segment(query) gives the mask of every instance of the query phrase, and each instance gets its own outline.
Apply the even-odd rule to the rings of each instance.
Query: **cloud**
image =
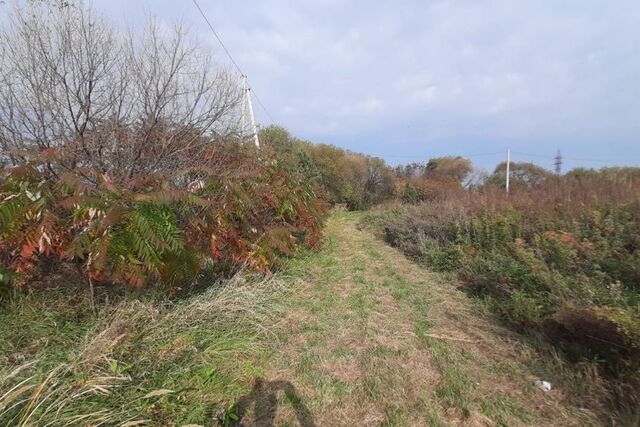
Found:
[[[304,137],[347,145],[352,149],[366,151],[373,144],[380,147],[394,142],[386,137],[393,134],[393,140],[415,141],[416,147],[439,147],[443,140],[462,151],[477,151],[478,141],[503,148],[506,143],[526,147],[537,141],[537,149],[564,148],[579,151],[583,157],[596,152],[605,139],[611,149],[626,147],[640,136],[640,84],[637,79],[640,72],[640,2],[623,0],[613,3],[590,0],[515,2],[508,0],[403,0],[388,2],[322,0],[241,2],[200,2],[223,39],[249,77],[250,82],[277,120]],[[178,12],[200,40],[209,42],[223,62],[225,57],[196,11],[168,0],[154,2],[154,14],[169,20]],[[116,15],[127,7],[129,16],[135,14],[130,2],[98,0],[94,3]],[[265,115],[256,108],[260,121],[266,121]],[[640,160],[640,147],[632,152]]]
[[[335,111],[336,115],[344,117],[364,117],[378,114],[384,110],[384,102],[375,96],[370,96],[357,102],[343,105]]]

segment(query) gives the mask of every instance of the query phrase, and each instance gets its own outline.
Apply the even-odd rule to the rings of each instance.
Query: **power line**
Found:
[[[512,151],[513,154],[518,154],[524,156],[541,158],[550,159],[555,159],[555,157],[553,156],[543,155],[527,153],[516,151]]]
[[[226,47],[221,38],[214,28],[212,24],[207,17],[196,0],[191,0],[196,7],[208,26],[223,49],[236,69],[242,77],[246,77],[240,67],[231,54],[228,48]],[[251,91],[261,107],[271,122],[271,123],[275,125],[275,121],[263,103],[258,96],[255,90],[251,89]]]
[[[205,21],[212,32],[235,67],[240,74],[244,77],[244,74],[239,66],[227,48],[209,20],[206,16],[196,0],[192,0],[192,1]]]
[[[397,155],[374,153],[370,153],[371,156],[392,159],[425,159],[429,157],[459,156],[465,158],[469,158],[504,155],[504,152],[500,151],[500,152],[479,153],[473,154],[426,154],[404,155]],[[576,158],[561,156],[560,162],[561,161],[563,165],[565,160],[569,160],[583,162],[607,163],[611,164],[622,161],[619,159],[598,159]],[[528,153],[517,151],[511,151],[512,154],[516,154],[522,156],[533,157],[558,161],[558,155],[554,156]]]
[[[568,160],[589,162],[604,163],[613,163],[623,161],[622,159],[603,159],[577,158],[561,156],[563,160]],[[553,156],[536,154],[522,152],[516,151],[512,151],[512,153],[521,155],[522,156],[534,157],[555,160],[557,159],[557,156]],[[631,159],[627,159],[624,161],[628,161]]]
[[[576,161],[594,162],[601,163],[612,163],[619,162],[623,161],[626,162],[630,161],[633,162],[636,160],[628,159],[623,160],[621,159],[593,159],[579,158],[563,157],[564,159]]]
[[[439,157],[454,156],[467,157],[471,158],[478,157],[490,156],[503,155],[503,152],[493,152],[489,153],[467,154],[461,154],[453,155],[449,154],[445,155],[446,154],[438,155],[428,155],[434,157]],[[425,154],[407,155],[397,155],[375,154],[371,154],[372,156],[390,158],[403,158],[414,159],[418,158],[423,159],[427,157]]]
[[[261,107],[271,122],[271,123],[275,125],[275,121],[270,114],[261,100],[255,91],[251,90],[251,94],[252,92],[254,96],[258,103]]]
[[[220,44],[233,64],[239,72],[242,77],[244,74],[240,68],[240,67],[231,54],[227,48],[222,41],[222,40],[205,14],[196,0],[191,0],[198,10],[202,16],[209,27],[209,28]]]

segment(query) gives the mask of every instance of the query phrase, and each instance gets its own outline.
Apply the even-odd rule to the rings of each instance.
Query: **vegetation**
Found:
[[[387,241],[415,259],[437,270],[457,272],[472,293],[481,297],[488,307],[509,323],[523,330],[539,334],[562,350],[574,361],[597,361],[606,375],[613,379],[610,390],[625,400],[629,408],[637,408],[637,386],[640,379],[640,239],[640,183],[635,170],[606,169],[599,172],[575,171],[564,177],[556,177],[546,173],[543,180],[530,178],[543,175],[536,167],[519,167],[519,185],[508,195],[492,184],[495,177],[489,177],[487,185],[473,191],[456,191],[441,199],[414,205],[391,205],[377,210],[370,216],[384,226]]]
[[[464,422],[509,425],[588,425],[596,423],[601,408],[585,402],[573,386],[577,378],[560,360],[542,364],[533,349],[492,325],[456,288],[447,285],[451,278],[424,270],[368,232],[357,229],[363,213],[335,211],[327,222],[325,242],[320,251],[306,251],[288,260],[274,276],[240,275],[228,282],[220,282],[191,297],[169,300],[140,291],[102,302],[100,313],[93,316],[86,294],[69,289],[52,289],[15,296],[0,313],[0,340],[5,344],[0,357],[0,425],[142,425],[146,426],[231,425],[240,418],[243,424],[310,425],[360,424],[361,420],[382,425],[445,425]],[[571,402],[561,393],[543,393],[532,386],[533,378],[554,378],[554,387],[571,389]]]
[[[267,272],[277,261],[277,255],[287,255],[300,246],[315,247],[319,241],[325,206],[308,181],[287,173],[274,162],[258,159],[253,149],[232,144],[217,143],[208,154],[212,165],[225,164],[225,169],[209,168],[191,169],[170,178],[159,174],[138,178],[117,186],[104,175],[98,177],[98,185],[91,185],[68,173],[57,179],[49,178],[36,166],[28,164],[6,170],[0,179],[0,196],[4,200],[0,207],[0,255],[5,283],[22,286],[37,276],[46,265],[60,261],[70,262],[85,273],[89,282],[118,284],[136,287],[151,285],[173,291],[193,284],[197,274],[204,269],[230,274],[244,266]]]
[[[324,190],[328,201],[333,204],[342,204],[351,210],[361,210],[390,199],[394,196],[394,179],[393,172],[382,159],[350,152],[334,146],[322,144],[315,144],[295,138],[283,128],[273,126],[262,130],[261,135],[261,142],[273,150],[280,162],[287,163],[290,169],[302,174],[309,179],[317,181]]]
[[[510,165],[510,188],[516,188],[520,187],[529,188],[542,186],[552,179],[553,175],[545,169],[532,163],[526,163],[512,162]],[[500,187],[503,186],[506,180],[506,162],[502,162],[495,168],[494,172],[487,180],[487,184]]]
[[[267,273],[277,263],[278,256],[289,254],[298,247],[317,247],[326,210],[323,194],[316,181],[279,161],[267,150],[258,153],[254,146],[245,144],[236,118],[240,92],[225,70],[211,66],[209,54],[190,45],[180,28],[165,36],[153,22],[139,38],[115,32],[114,27],[81,5],[36,3],[15,10],[0,35],[4,41],[0,82],[0,143],[2,160],[0,170],[0,287],[21,287],[35,283],[62,262],[82,273],[92,293],[95,285],[153,286],[172,292],[197,284],[197,275],[206,270],[226,277],[244,266]]]
[[[451,192],[460,191],[468,184],[467,178],[472,176],[473,167],[470,161],[461,157],[444,157],[431,159],[425,164],[413,163],[396,167],[394,171],[396,176],[396,193],[399,199],[406,203],[415,203],[423,201],[440,199]]]
[[[264,374],[264,362],[270,351],[271,328],[282,308],[282,302],[292,283],[280,279],[244,276],[210,286],[205,292],[175,301],[138,294],[136,298],[111,297],[110,302],[103,301],[99,315],[95,316],[85,295],[67,287],[20,295],[7,302],[0,313],[2,349],[0,356],[0,424],[8,426],[61,425],[131,425],[180,426],[191,424],[208,425],[228,424],[235,417],[231,408],[235,399],[250,390],[253,379]]]
[[[242,93],[229,72],[213,64],[209,53],[191,44],[181,29],[166,33],[151,22],[143,32],[119,32],[84,5],[43,1],[16,8],[0,33],[0,358],[0,422],[9,425],[135,425],[232,424],[244,417],[274,419],[280,391],[300,423],[317,415],[323,424],[334,422],[336,408],[348,419],[392,425],[490,422],[505,425],[555,419],[578,425],[596,420],[632,424],[640,420],[640,168],[577,169],[558,177],[529,162],[511,164],[512,193],[504,193],[505,163],[488,176],[462,157],[441,157],[392,169],[381,159],[299,139],[276,125],[260,130],[261,149],[250,144],[238,113]],[[449,285],[454,272],[489,312],[536,340],[551,362],[536,365],[533,346],[492,323]],[[531,379],[551,375],[576,395],[567,400],[536,394]],[[363,218],[382,229],[387,241],[440,275],[421,269],[355,226]],[[614,416],[603,416],[606,399],[617,404]],[[574,367],[553,355],[559,348]],[[272,380],[274,370],[289,379]],[[303,388],[302,398],[291,381]],[[335,207],[325,231],[330,207]]]

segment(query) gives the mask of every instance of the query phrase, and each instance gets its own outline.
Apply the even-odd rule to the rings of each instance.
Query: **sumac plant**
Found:
[[[233,143],[214,143],[204,156],[202,166],[182,170],[169,176],[161,173],[139,176],[116,184],[106,175],[96,172],[93,180],[85,178],[90,171],[49,173],[54,157],[48,152],[46,162],[40,159],[2,170],[0,176],[0,283],[25,287],[38,273],[40,263],[53,259],[76,265],[83,273],[89,284],[102,283],[133,287],[158,286],[170,291],[192,284],[199,271],[205,267],[227,273],[244,267],[268,273],[280,259],[300,247],[318,246],[323,218],[328,208],[311,181],[290,173],[266,153],[257,153],[254,148]]]

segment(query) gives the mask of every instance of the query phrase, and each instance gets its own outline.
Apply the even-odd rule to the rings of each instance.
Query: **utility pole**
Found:
[[[507,150],[507,154],[506,173],[506,184],[505,189],[506,187],[506,193],[509,193],[510,181],[510,167],[511,155],[511,151],[509,147]]]
[[[250,89],[246,75],[242,75],[241,80],[242,78],[243,101],[243,105],[241,119],[241,124],[242,136],[244,136],[245,126],[245,113],[248,108],[249,118],[254,143],[258,149],[260,146],[258,135],[252,103]]]
[[[554,164],[555,168],[555,174],[558,176],[560,176],[563,162],[562,163],[562,158],[560,150],[558,150],[556,155]]]

